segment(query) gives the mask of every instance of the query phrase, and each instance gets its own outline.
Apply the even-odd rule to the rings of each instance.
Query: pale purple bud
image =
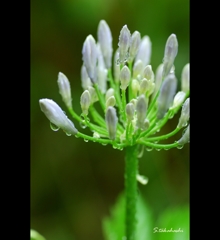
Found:
[[[134,116],[135,108],[133,103],[128,103],[126,106],[126,113],[128,121],[132,121]]]
[[[141,60],[137,60],[134,64],[133,69],[133,78],[139,80],[142,78],[143,74],[144,66],[142,61]]]
[[[141,40],[141,37],[139,32],[137,31],[136,31],[132,34],[131,39],[131,40],[129,52],[129,61],[132,62],[136,56]]]
[[[173,105],[172,105],[171,109],[173,109],[180,106],[183,102],[185,98],[186,94],[185,92],[181,91],[179,91],[175,96],[173,101]]]
[[[130,81],[131,75],[130,69],[125,65],[121,70],[120,75],[120,83],[121,83],[120,87],[123,91],[124,90],[128,87]]]
[[[163,63],[163,72],[162,74],[163,78],[167,76],[170,72],[174,62],[176,56],[178,52],[178,42],[175,34],[171,34],[167,40],[165,47]]]
[[[145,94],[150,87],[150,81],[145,78],[141,81],[140,86],[140,90],[139,91],[140,95],[143,94]]]
[[[94,84],[96,81],[96,73],[97,55],[97,49],[95,41],[92,35],[89,35],[86,39],[83,45],[82,53],[83,57],[84,58],[82,58],[87,71],[89,77]]]
[[[109,88],[106,92],[105,99],[107,101],[109,97],[114,96],[114,89],[113,88]]]
[[[178,126],[176,127],[180,128],[185,127],[187,125],[190,115],[190,98],[187,98],[184,103],[182,107],[181,114],[180,118],[179,119]]]
[[[109,138],[112,140],[114,140],[116,136],[116,132],[118,120],[118,118],[116,114],[116,109],[113,107],[109,106],[106,112],[105,121],[106,121],[107,129],[109,134]]]
[[[91,98],[90,94],[88,90],[85,90],[82,94],[80,98],[80,103],[82,111],[83,114],[88,115],[88,110],[91,102]]]
[[[131,34],[128,28],[127,29],[127,25],[124,25],[121,31],[120,30],[119,43],[118,42],[119,50],[119,59],[120,63],[123,63],[127,61],[128,56],[128,52],[130,45]]]
[[[154,82],[154,74],[152,70],[152,66],[151,65],[147,65],[144,69],[143,73],[143,77],[147,79],[148,80],[152,80],[150,81]]]
[[[183,135],[179,141],[178,142],[179,145],[183,145],[187,143],[189,143],[190,139],[190,124],[189,124],[184,133],[183,134]]]
[[[119,50],[117,49],[114,56],[114,62],[113,66],[114,70],[114,79],[117,84],[119,82],[120,74],[120,65],[118,61],[119,59]]]
[[[139,60],[141,60],[143,63],[144,67],[150,63],[151,53],[152,48],[151,45],[152,45],[150,40],[149,36],[144,36],[141,41],[140,45],[139,46],[138,52],[135,59],[135,62]]]
[[[185,65],[182,71],[181,78],[181,88],[183,92],[187,93],[189,91],[190,79],[190,65],[189,63]]]
[[[40,99],[39,102],[41,110],[44,113],[51,123],[55,125],[59,128],[63,129],[68,135],[73,135],[77,134],[78,130],[75,127],[72,121],[70,121],[63,111],[58,105],[57,103],[50,99]]]
[[[143,95],[139,96],[139,97],[137,101],[136,107],[137,119],[137,124],[138,128],[143,128],[145,119],[146,118],[147,108],[147,103],[146,99],[144,95]]]
[[[92,85],[91,81],[87,73],[86,69],[84,65],[82,65],[81,70],[81,84],[83,89],[86,90],[87,90],[89,86],[93,86]]]
[[[100,44],[101,50],[104,58],[105,64],[108,69],[111,68],[112,62],[111,64],[112,54],[112,50],[113,52],[112,45],[112,35],[109,27],[105,20],[101,20],[99,23],[98,28],[98,41]]]
[[[174,96],[176,92],[177,84],[177,80],[174,74],[169,74],[165,79],[162,84],[158,98],[157,103],[158,101],[158,108],[157,117],[158,119],[162,119],[169,108],[173,101]]]
[[[116,100],[114,96],[112,96],[108,98],[106,102],[106,108],[108,108],[109,106],[113,106],[111,107],[115,106],[116,102]]]
[[[58,77],[58,81],[59,93],[61,94],[63,101],[67,107],[68,108],[72,108],[72,103],[71,92],[70,83],[68,79],[63,73],[59,72]]]

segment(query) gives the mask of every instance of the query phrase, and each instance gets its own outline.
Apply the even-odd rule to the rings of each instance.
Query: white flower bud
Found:
[[[185,92],[179,91],[175,96],[174,98],[172,107],[169,109],[173,109],[181,105],[183,102],[185,98],[186,94]]]
[[[182,107],[181,114],[177,127],[180,128],[185,127],[187,125],[190,115],[190,98],[187,98],[184,103]]]
[[[134,106],[136,110],[137,100],[138,99],[131,99],[130,102],[130,104],[131,102]]]
[[[188,126],[183,134],[183,135],[179,141],[178,142],[179,145],[183,145],[187,143],[189,143],[190,139],[190,132],[189,134],[190,129],[190,125],[188,125]]]
[[[140,86],[139,82],[135,79],[133,79],[131,85],[133,95],[136,99],[138,91],[140,90]]]
[[[116,132],[118,120],[116,113],[116,109],[113,107],[109,106],[106,112],[105,120],[107,125],[107,129],[109,134],[109,138],[112,140],[114,140],[116,136]]]
[[[80,98],[80,103],[82,111],[83,114],[88,115],[88,110],[91,102],[91,98],[90,94],[88,90],[85,90],[82,94]]]
[[[121,83],[120,87],[123,91],[124,90],[128,87],[130,81],[131,73],[129,68],[125,65],[121,70],[120,75],[120,83]]]
[[[120,74],[120,65],[118,61],[119,59],[119,50],[117,49],[114,56],[114,65],[113,63],[114,71],[114,79],[117,84],[119,82]]]
[[[86,90],[87,90],[89,86],[93,86],[92,85],[91,81],[87,73],[86,69],[84,65],[82,65],[81,70],[81,84],[83,89]]]
[[[106,92],[105,99],[107,101],[109,97],[114,96],[114,89],[113,88],[109,88]]]
[[[144,122],[146,117],[147,109],[147,103],[146,99],[144,95],[143,95],[139,96],[139,97],[137,101],[136,107],[137,119],[137,124],[138,128],[143,128],[144,126]]]
[[[151,65],[147,65],[144,69],[143,73],[143,77],[147,79],[148,80],[152,80],[150,81],[154,82],[154,74],[152,70],[152,66]]]
[[[87,71],[87,73],[91,81],[94,83],[96,82],[96,73],[97,55],[97,49],[95,41],[92,35],[89,35],[86,39],[83,45],[82,53],[83,57],[84,58],[82,58]]]
[[[128,121],[132,121],[134,116],[135,108],[133,103],[128,103],[126,106],[126,113]]]
[[[111,64],[112,54],[112,50],[113,52],[112,45],[112,35],[109,27],[105,20],[101,20],[99,23],[98,28],[98,40],[100,44],[101,50],[104,58],[105,64],[108,69],[111,68],[112,62]]]
[[[161,64],[157,67],[155,75],[155,86],[153,94],[152,98],[153,97],[154,99],[154,97],[158,91],[161,85],[162,81],[162,80],[163,64]]]
[[[128,55],[128,50],[130,46],[130,42],[131,34],[128,28],[127,29],[127,25],[124,25],[121,31],[120,30],[119,43],[118,42],[119,50],[119,59],[120,63],[125,63],[123,62],[127,61]]]
[[[61,94],[63,101],[67,107],[68,108],[72,108],[72,104],[71,91],[70,84],[68,79],[63,73],[59,72],[58,77],[58,81],[59,93]]]
[[[131,39],[131,40],[129,52],[129,60],[131,63],[134,59],[137,53],[141,40],[140,33],[137,31],[136,31],[132,34]]]
[[[139,91],[140,95],[143,94],[145,94],[150,87],[150,81],[145,78],[141,81],[140,86],[140,90]]]
[[[164,57],[163,62],[163,72],[162,74],[163,78],[167,76],[170,72],[170,71],[173,66],[174,61],[178,51],[178,44],[177,39],[175,34],[171,34],[167,40],[165,47]]]
[[[182,71],[181,78],[181,88],[183,92],[187,93],[189,91],[190,79],[190,65],[189,63],[185,65]]]
[[[40,99],[39,102],[41,110],[44,113],[51,123],[62,129],[68,134],[74,135],[77,134],[78,130],[75,127],[72,121],[70,121],[63,111],[58,105],[58,104],[53,101],[54,100],[46,99]]]
[[[138,80],[142,79],[144,67],[143,62],[141,60],[137,60],[134,64],[133,69],[133,78]]]
[[[177,80],[174,74],[169,74],[165,79],[162,84],[158,98],[158,108],[157,117],[158,119],[162,119],[172,103],[176,91],[177,85]]]
[[[98,97],[96,91],[93,87],[88,87],[88,90],[90,94],[91,98],[91,104],[92,104],[100,99]]]
[[[106,102],[106,110],[109,106],[113,106],[111,107],[115,106],[116,102],[116,100],[114,96],[112,96],[108,98]]]
[[[149,128],[150,124],[149,120],[147,118],[144,120],[143,129],[146,130]]]
[[[143,64],[144,67],[150,63],[151,53],[151,44],[152,46],[149,36],[144,36],[141,41],[140,45],[139,46],[138,52],[136,56],[135,61],[136,63],[139,59],[140,60],[144,63]]]

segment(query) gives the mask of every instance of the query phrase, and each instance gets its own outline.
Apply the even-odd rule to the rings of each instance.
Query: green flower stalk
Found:
[[[60,128],[69,136],[74,135],[87,141],[91,141],[99,143],[112,145],[114,149],[125,150],[125,181],[126,203],[126,229],[124,234],[127,240],[136,240],[136,225],[138,220],[136,214],[137,186],[137,180],[144,184],[148,183],[144,176],[139,175],[138,169],[139,147],[150,149],[161,149],[182,148],[184,144],[188,143],[190,138],[189,125],[189,63],[186,64],[182,71],[181,80],[181,90],[177,92],[177,78],[174,71],[174,61],[177,55],[178,49],[178,42],[175,34],[170,35],[165,45],[163,61],[156,69],[156,74],[154,74],[153,68],[150,64],[151,50],[151,41],[149,36],[144,36],[141,40],[139,31],[135,31],[132,35],[126,24],[122,29],[119,36],[118,48],[113,57],[112,38],[110,29],[105,20],[101,20],[98,26],[97,37],[97,43],[92,35],[88,36],[83,45],[82,54],[81,83],[83,90],[79,103],[83,112],[77,114],[74,110],[72,103],[70,84],[65,74],[59,73],[58,80],[59,91],[66,106],[72,118],[79,122],[82,128],[88,127],[91,131],[91,135],[87,135],[75,128],[74,124],[54,101],[46,98],[39,101],[41,109],[46,116],[53,125],[52,130],[57,130]],[[172,131],[163,135],[158,134],[159,130],[182,108],[177,127]],[[184,129],[182,137],[178,136],[174,142],[164,144],[162,141],[171,137],[178,133],[180,129]],[[101,105],[102,112],[96,110],[97,103]]]

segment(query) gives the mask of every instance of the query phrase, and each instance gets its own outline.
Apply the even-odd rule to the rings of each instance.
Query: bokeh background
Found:
[[[110,146],[104,146],[91,142],[86,143],[81,139],[66,136],[62,131],[54,132],[50,129],[49,122],[40,110],[38,102],[40,98],[50,98],[56,101],[64,110],[65,107],[58,92],[57,77],[59,71],[63,72],[71,82],[74,111],[81,113],[79,101],[82,92],[80,76],[80,70],[82,63],[82,57],[81,52],[83,43],[87,35],[92,34],[97,40],[97,27],[100,20],[105,19],[112,30],[114,51],[117,47],[119,34],[122,27],[126,23],[131,32],[138,30],[142,36],[149,35],[152,42],[152,53],[151,64],[154,71],[162,61],[165,43],[171,33],[176,33],[179,44],[179,50],[175,63],[176,75],[180,82],[181,71],[185,64],[189,62],[189,0],[72,0],[31,0],[31,154],[31,227],[39,232],[49,240],[70,240],[103,239],[102,224],[103,217],[108,216],[111,208],[124,188],[124,152],[115,150]],[[189,202],[189,143],[182,150],[177,149],[145,152],[139,163],[139,173],[149,178],[149,182],[146,186],[138,185],[141,194],[152,212],[152,218],[156,227],[157,221],[163,211],[171,208],[188,206]],[[166,133],[174,129],[178,121],[179,113],[160,132]],[[177,136],[170,139],[171,142],[181,137],[181,131]],[[79,124],[74,120],[76,127],[80,128]]]

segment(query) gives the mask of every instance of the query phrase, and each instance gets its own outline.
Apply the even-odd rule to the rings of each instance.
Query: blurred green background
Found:
[[[111,208],[124,188],[124,152],[116,150],[109,146],[104,146],[90,142],[86,143],[81,139],[66,136],[62,131],[52,132],[49,126],[49,122],[40,110],[38,102],[40,98],[50,98],[56,101],[65,111],[65,107],[58,92],[57,81],[58,71],[62,72],[70,79],[74,109],[77,113],[81,113],[79,101],[82,92],[80,76],[80,70],[82,63],[82,57],[81,52],[83,43],[87,35],[92,34],[97,40],[97,27],[100,20],[105,19],[112,30],[114,51],[117,47],[119,34],[122,27],[126,24],[131,32],[138,30],[142,36],[149,35],[152,42],[152,53],[151,64],[154,71],[162,61],[165,43],[170,33],[175,33],[178,39],[179,49],[175,62],[176,76],[180,81],[181,71],[185,64],[189,62],[189,0],[93,0],[31,0],[31,197],[31,228],[37,230],[48,240],[70,240],[103,239],[102,222],[103,217],[108,216]],[[167,227],[157,225],[161,214],[168,209],[188,206],[189,202],[189,143],[181,150],[176,149],[146,152],[140,160],[139,167],[140,174],[146,175],[149,179],[149,183],[145,186],[139,185],[139,190],[152,213],[153,227]],[[166,133],[175,129],[179,115],[170,120],[161,132]],[[171,138],[170,142],[182,137],[180,132],[176,137]],[[74,121],[76,127],[80,128],[79,124]]]

